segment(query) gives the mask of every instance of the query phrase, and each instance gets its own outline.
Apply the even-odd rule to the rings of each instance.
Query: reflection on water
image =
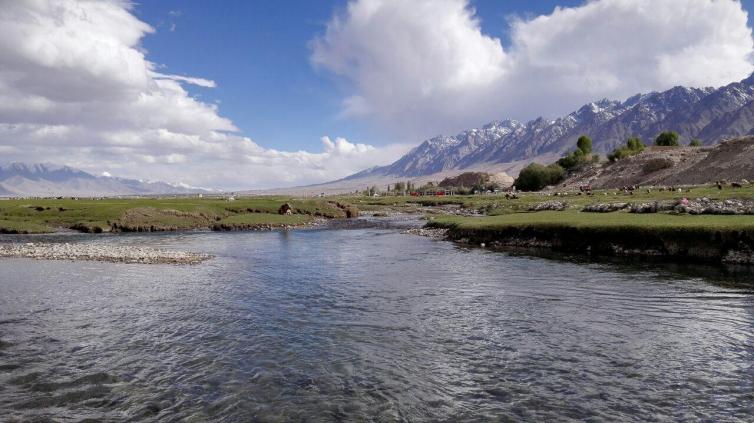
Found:
[[[348,230],[314,230],[285,233],[198,233],[76,238],[88,242],[113,242],[195,250],[214,254],[217,258],[194,267],[125,265],[87,262],[0,260],[0,417],[32,416],[60,421],[137,419],[257,421],[282,420],[533,420],[747,420],[753,412],[752,346],[754,296],[750,287],[738,284],[749,273],[700,275],[698,270],[660,265],[580,263],[464,249],[387,229],[359,228]]]

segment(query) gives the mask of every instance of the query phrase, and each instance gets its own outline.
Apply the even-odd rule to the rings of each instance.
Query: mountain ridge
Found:
[[[0,196],[9,197],[25,197],[78,196],[82,197],[99,196],[176,194],[206,193],[211,191],[205,189],[183,186],[157,181],[147,181],[109,176],[96,176],[81,170],[69,166],[46,163],[27,163],[15,162],[5,165],[0,165]]]
[[[622,101],[604,99],[589,103],[564,116],[553,119],[540,117],[526,122],[509,119],[491,121],[479,128],[464,130],[453,136],[439,135],[426,140],[391,164],[362,171],[344,178],[345,181],[380,177],[419,177],[454,170],[460,171],[480,167],[560,156],[573,149],[577,138],[584,133],[592,138],[594,151],[604,155],[625,142],[628,137],[637,136],[650,144],[658,133],[667,130],[676,130],[684,142],[697,137],[707,146],[727,139],[754,134],[754,74],[742,80],[717,88],[695,88],[676,86],[664,91],[637,94]]]

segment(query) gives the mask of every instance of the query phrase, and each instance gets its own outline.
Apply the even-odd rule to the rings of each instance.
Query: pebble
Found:
[[[446,239],[446,237],[448,230],[443,228],[413,228],[405,231],[403,233],[428,237],[433,239],[442,240]]]
[[[208,255],[184,251],[170,251],[146,247],[75,243],[26,243],[24,244],[14,244],[0,245],[0,257],[6,257],[29,258],[43,260],[79,260],[121,263],[157,264],[197,264],[212,257]]]

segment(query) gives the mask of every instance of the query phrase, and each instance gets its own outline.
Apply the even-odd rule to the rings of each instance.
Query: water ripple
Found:
[[[0,418],[119,421],[481,421],[545,421],[748,420],[754,411],[753,353],[754,301],[752,288],[723,277],[725,283],[663,266],[593,263],[517,256],[463,248],[385,229],[355,225],[342,230],[258,233],[133,235],[107,238],[80,238],[80,242],[111,242],[185,249],[212,254],[218,258],[194,267],[2,260],[0,268]]]

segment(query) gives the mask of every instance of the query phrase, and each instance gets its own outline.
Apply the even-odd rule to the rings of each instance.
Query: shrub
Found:
[[[607,156],[610,162],[614,162],[614,161],[623,159],[630,156],[635,155],[641,152],[645,149],[645,146],[641,139],[637,137],[632,137],[627,140],[626,146],[620,147],[615,149],[612,153]]]
[[[555,184],[563,180],[565,171],[559,164],[552,164],[548,166],[544,166],[535,162],[522,169],[514,184],[517,189],[525,191],[537,191],[549,185]]]
[[[702,141],[699,139],[695,139],[697,138],[693,139],[692,139],[689,144],[690,147],[701,147],[702,145]]]
[[[679,146],[679,134],[674,131],[665,131],[658,135],[655,141],[655,145],[660,146]]]
[[[585,163],[592,161],[591,153],[592,149],[592,141],[587,135],[583,135],[578,138],[576,150],[569,154],[558,160],[557,164],[564,169],[571,169]]]
[[[637,152],[637,153],[642,151],[645,149],[645,145],[640,138],[636,137],[630,137],[627,141],[627,148],[633,152]]]
[[[674,163],[672,160],[665,158],[656,158],[649,161],[644,165],[643,170],[644,174],[648,174],[664,169],[668,168],[673,167]]]
[[[592,152],[592,141],[588,136],[584,135],[583,135],[578,138],[577,143],[577,148],[583,152],[586,156]]]

